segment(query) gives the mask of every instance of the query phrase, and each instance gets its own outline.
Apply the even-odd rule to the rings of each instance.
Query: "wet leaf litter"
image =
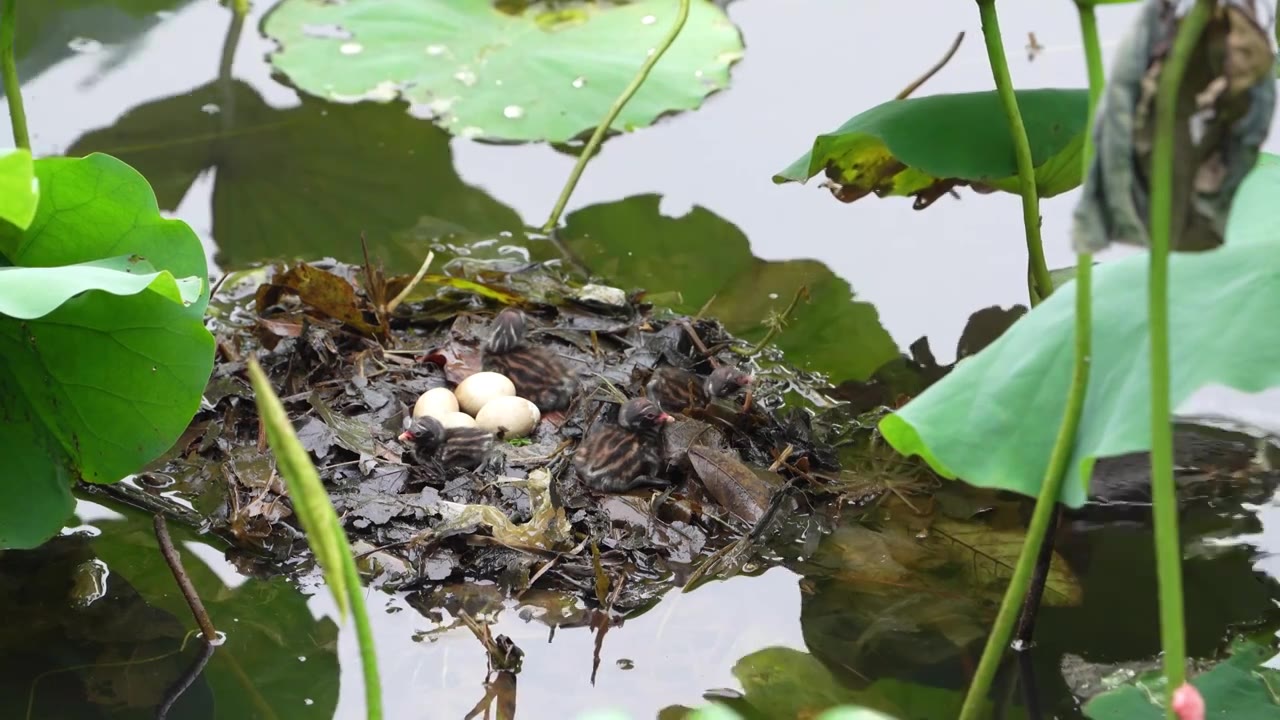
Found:
[[[832,530],[856,522],[868,539],[901,535],[912,543],[941,542],[985,561],[982,585],[998,582],[1009,564],[996,552],[965,537],[998,537],[982,529],[990,514],[980,509],[957,513],[924,465],[892,454],[874,434],[881,407],[859,415],[848,403],[834,402],[823,378],[794,369],[769,348],[754,354],[712,319],[683,317],[648,305],[641,293],[583,291],[546,263],[452,264],[407,293],[408,279],[330,261],[260,269],[233,275],[219,286],[209,324],[218,342],[218,362],[197,418],[170,453],[133,480],[100,490],[214,533],[232,545],[227,555],[247,572],[300,575],[311,572],[305,544],[267,446],[244,369],[247,358],[256,356],[279,394],[344,523],[368,579],[378,588],[410,591],[410,605],[427,613],[436,598],[478,586],[541,608],[553,626],[602,623],[598,615],[642,611],[668,590],[805,559]],[[543,405],[528,433],[454,425],[453,414],[474,422],[484,408],[463,383],[502,368]],[[641,445],[631,445],[620,410],[636,397],[657,400]],[[644,466],[648,483],[599,483],[583,477],[583,467],[630,470]],[[1078,597],[1074,576],[1064,567],[1055,580],[1072,602]],[[904,573],[929,573],[937,563],[907,561]],[[522,397],[510,383],[496,395],[505,401]]]
[[[391,313],[385,297],[406,292],[407,278],[385,278],[376,270],[325,261],[242,272],[221,283],[210,325],[218,341],[218,363],[196,420],[169,454],[116,492],[131,502],[201,527],[226,539],[247,562],[288,572],[307,571],[305,545],[265,440],[244,370],[247,358],[257,357],[281,397],[375,586],[412,591],[447,580],[492,580],[512,596],[539,588],[591,600],[600,572],[612,583],[612,609],[632,610],[686,580],[710,554],[747,536],[768,540],[767,528],[752,529],[771,504],[795,505],[795,494],[824,495],[818,481],[788,486],[794,472],[766,469],[781,456],[799,473],[839,470],[831,432],[814,432],[812,412],[785,407],[783,395],[802,373],[747,357],[716,321],[673,316],[617,289],[572,286],[545,264],[478,270],[459,262],[426,279]],[[667,375],[703,385],[713,377],[732,379],[681,397],[698,400],[658,406],[658,380]],[[690,457],[700,449],[713,451],[730,484],[749,477],[752,488],[725,488],[725,477],[704,486]],[[530,405],[533,428],[514,428],[509,420],[485,423],[487,410],[512,400]],[[631,433],[626,401],[651,395],[644,433]],[[774,473],[780,481],[762,491],[754,471]],[[496,371],[506,387],[480,387]]]

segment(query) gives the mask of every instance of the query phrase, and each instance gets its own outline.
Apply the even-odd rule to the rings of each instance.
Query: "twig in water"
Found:
[[[155,714],[156,720],[165,720],[169,712],[177,701],[201,674],[213,654],[215,646],[210,642],[202,640],[200,653],[180,678],[167,689],[163,699]]]
[[[218,637],[215,628],[202,603],[194,587],[184,569],[179,555],[173,544],[167,528],[167,524],[163,515],[155,514],[153,520],[154,529],[161,553],[168,565],[201,630],[202,638],[208,643],[217,643]]]
[[[955,54],[963,41],[965,34],[964,32],[959,32],[949,49],[941,59],[921,76],[904,88],[894,99],[900,100],[904,100],[942,69],[952,58]]]

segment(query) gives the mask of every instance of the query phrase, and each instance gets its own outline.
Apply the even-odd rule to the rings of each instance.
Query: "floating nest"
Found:
[[[270,453],[246,372],[247,359],[254,356],[267,372],[341,517],[369,582],[385,589],[408,590],[430,608],[442,588],[489,587],[519,599],[547,593],[622,614],[645,607],[667,591],[807,557],[846,511],[861,512],[885,502],[923,520],[934,512],[938,479],[917,460],[900,457],[877,439],[876,422],[889,408],[854,400],[819,376],[792,368],[769,345],[751,345],[729,335],[715,319],[680,317],[613,288],[571,285],[548,264],[481,263],[458,260],[438,275],[385,279],[378,270],[325,262],[266,268],[228,276],[216,291],[210,321],[219,357],[199,412],[173,449],[144,472],[114,485],[91,488],[217,535],[231,544],[227,555],[247,574],[311,573],[310,555]],[[519,305],[533,321],[529,341],[554,353],[578,373],[582,387],[567,410],[545,414],[529,438],[500,443],[501,458],[480,472],[428,473],[398,440],[419,395],[435,387],[451,387],[481,368],[482,346],[495,313]],[[571,453],[592,423],[610,420],[621,400],[641,394],[654,369],[668,364],[704,375],[720,364],[735,364],[756,377],[749,396],[681,415],[662,432],[666,487],[605,495],[585,487],[572,469]],[[1236,438],[1181,445],[1180,464],[1239,473],[1252,465],[1255,447]],[[1094,489],[1114,488],[1129,510],[1146,482],[1145,456],[1099,462]],[[966,519],[981,515],[981,503],[966,501]],[[949,370],[929,362],[931,380]]]
[[[865,472],[851,471],[849,459],[866,457],[876,418],[851,416],[847,404],[830,401],[822,378],[789,367],[773,349],[754,347],[730,336],[716,320],[675,316],[615,289],[593,286],[571,287],[546,264],[448,268],[413,287],[410,278],[385,278],[375,270],[322,261],[230,275],[216,290],[210,324],[217,340],[218,361],[196,417],[174,448],[146,471],[103,491],[225,538],[241,568],[256,573],[307,573],[309,553],[265,440],[245,368],[254,356],[266,371],[308,450],[372,583],[383,588],[428,591],[442,583],[491,581],[512,596],[537,588],[565,593],[621,611],[642,607],[672,587],[764,568],[830,529],[845,500],[869,504],[887,491],[919,494],[935,481],[921,466],[880,451],[885,461],[859,462]],[[435,387],[451,387],[481,367],[481,348],[495,313],[515,304],[531,319],[530,342],[552,351],[581,377],[581,389],[567,410],[547,413],[529,437],[500,443],[501,458],[480,472],[428,473],[398,439],[420,394]],[[571,467],[572,451],[592,423],[611,420],[620,401],[640,394],[655,368],[668,364],[704,375],[725,362],[746,369],[757,378],[749,395],[681,415],[663,431],[664,477],[671,487],[602,495],[584,486]]]

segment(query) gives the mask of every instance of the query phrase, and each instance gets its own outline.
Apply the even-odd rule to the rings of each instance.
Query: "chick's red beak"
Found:
[[[674,418],[670,415],[664,412],[658,416],[657,421],[661,424],[669,423],[674,421]]]
[[[398,440],[402,442],[412,441],[414,437],[413,433],[407,430],[398,435]]]
[[[754,379],[752,375],[743,375],[741,381],[742,385],[750,385],[753,383]]]

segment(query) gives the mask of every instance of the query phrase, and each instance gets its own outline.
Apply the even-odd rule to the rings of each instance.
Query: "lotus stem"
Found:
[[[1017,102],[1000,32],[995,0],[977,0],[986,48],[996,88],[1006,115],[1013,144],[1020,185],[1029,268],[1028,275],[1030,303],[1034,306],[1052,293],[1053,287],[1046,263],[1040,232],[1040,218],[1034,169],[1029,142]]]
[[[636,76],[614,103],[596,128],[574,166],[549,217],[542,227],[544,233],[551,233],[558,224],[570,198],[587,164],[594,155],[612,124],[624,107],[644,83],[652,69],[676,39],[686,22],[690,8],[690,0],[680,0],[676,21],[667,35],[650,56],[641,66]]]
[[[15,58],[16,18],[17,0],[0,0],[0,85],[3,89],[7,100],[15,147],[30,150],[30,139]]]
[[[1086,253],[1077,256],[1075,340],[1072,377],[1063,418],[1049,461],[1025,541],[961,711],[961,720],[972,720],[978,717],[1018,617],[1020,605],[1038,605],[1039,599],[1026,595],[1037,569],[1047,577],[1052,558],[1051,552],[1041,568],[1037,566],[1051,530],[1064,477],[1075,446],[1075,438],[1086,397],[1091,356],[1091,289],[1092,257]],[[1083,178],[1092,160],[1093,148],[1090,129],[1104,82],[1104,76],[1095,15],[1092,6],[1078,2],[1081,28],[1085,46],[1089,80],[1088,121],[1082,155]]]
[[[1180,23],[1172,48],[1158,81],[1155,128],[1151,172],[1150,241],[1148,291],[1150,340],[1151,426],[1151,478],[1163,665],[1166,678],[1166,717],[1175,718],[1171,694],[1185,682],[1185,633],[1182,582],[1182,560],[1178,523],[1178,509],[1172,469],[1168,312],[1168,259],[1172,218],[1172,189],[1174,166],[1174,133],[1177,122],[1177,101],[1186,67],[1208,21],[1214,4],[1213,0],[1197,0]]]

